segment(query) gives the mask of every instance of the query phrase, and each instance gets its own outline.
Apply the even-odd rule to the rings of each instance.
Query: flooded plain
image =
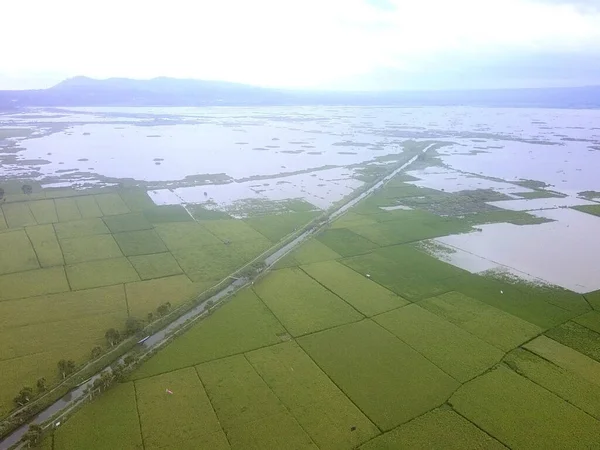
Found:
[[[442,142],[448,144],[431,151],[408,172],[412,184],[446,193],[483,190],[495,192],[500,196],[487,204],[508,211],[527,211],[547,223],[520,225],[500,223],[478,226],[478,231],[435,239],[425,246],[429,252],[472,272],[500,272],[537,282],[557,285],[580,293],[600,289],[600,266],[596,261],[600,250],[600,217],[572,208],[600,204],[600,111],[450,107],[408,108],[363,107],[167,108],[112,108],[35,109],[24,113],[0,115],[0,180],[27,179],[45,186],[72,186],[80,189],[94,186],[133,185],[145,187],[156,204],[200,205],[230,212],[245,202],[304,200],[317,209],[327,208],[364,184],[363,170],[396,161],[405,140]],[[409,206],[391,205],[388,210],[405,209]]]

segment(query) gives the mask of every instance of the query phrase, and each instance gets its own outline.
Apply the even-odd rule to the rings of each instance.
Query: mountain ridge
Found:
[[[322,91],[274,89],[223,81],[158,77],[150,79],[110,78],[101,80],[83,76],[78,76],[64,80],[49,88],[33,90],[0,90],[0,110],[28,107],[109,106],[294,106],[322,105],[327,106],[478,106],[517,107],[578,108],[600,108],[600,86],[553,88],[494,89],[418,91]]]

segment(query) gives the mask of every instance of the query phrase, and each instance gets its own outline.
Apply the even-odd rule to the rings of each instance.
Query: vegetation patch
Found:
[[[326,289],[299,269],[289,268],[275,271],[255,285],[255,291],[275,315],[284,325],[291,335],[297,336],[362,319],[362,315],[340,298]]]
[[[227,448],[227,441],[202,384],[194,368],[188,368],[136,381],[135,386],[139,415],[144,442],[144,448],[149,449],[177,448],[195,442],[197,446],[204,436],[217,433],[221,435],[222,447]]]
[[[193,218],[188,213],[182,205],[163,205],[161,206],[156,206],[150,209],[144,210],[144,214],[149,221],[154,224],[173,222],[193,222]]]
[[[17,299],[67,291],[69,288],[63,267],[52,267],[4,275],[0,275],[0,300],[4,300]]]
[[[379,315],[373,319],[405,342],[458,381],[464,382],[478,375],[491,367],[502,359],[505,353],[462,329],[415,304],[402,308]]]
[[[596,310],[600,310],[600,290],[585,294],[585,297],[592,307],[596,309]]]
[[[118,233],[113,235],[118,245],[125,256],[147,255],[157,253],[166,252],[167,248],[164,243],[154,230],[143,230],[139,231],[134,231]]]
[[[138,212],[139,213],[133,213],[120,215],[108,216],[103,219],[105,223],[112,233],[117,233],[151,229],[152,225],[143,214]]]
[[[2,231],[8,228],[2,209],[0,207],[0,231]]]
[[[265,382],[320,448],[354,448],[378,434],[378,429],[339,389],[328,377],[295,342],[287,342],[277,345],[263,348],[246,354],[246,358]]]
[[[192,222],[190,223],[165,223],[157,225],[155,228],[160,237],[170,250],[187,249],[202,247],[215,244],[224,245],[221,241],[204,227],[197,223]]]
[[[231,428],[228,432],[228,439],[231,444],[231,448],[235,450],[261,450],[265,449],[276,450],[283,448],[300,449],[318,449],[303,429],[299,426],[297,421],[288,413],[281,413],[274,416],[265,417],[254,422]]]
[[[582,212],[600,217],[600,204],[598,205],[589,205],[575,206],[572,208]]]
[[[507,448],[451,409],[442,407],[427,413],[395,429],[376,438],[359,448],[363,450],[393,450],[403,448],[418,450],[427,450],[439,448],[450,450],[479,449],[501,450]]]
[[[203,222],[203,226],[224,242],[235,242],[253,240],[264,239],[264,236],[242,220],[232,219],[227,220],[212,220]]]
[[[389,430],[420,415],[445,402],[448,397],[459,385],[456,381],[426,359],[420,354],[372,321],[367,319],[357,323],[350,324],[302,337],[297,341],[302,347],[329,376],[338,387],[376,424],[383,430]]]
[[[114,238],[110,235],[96,235],[83,237],[64,239],[59,241],[64,255],[65,262],[68,264],[73,264],[95,260],[121,257],[122,253]]]
[[[349,211],[336,220],[331,226],[332,229],[341,228],[346,228],[363,227],[376,224],[378,221],[374,219],[375,214],[371,215],[365,215],[359,214]]]
[[[293,258],[300,264],[308,264],[325,261],[335,260],[341,258],[341,256],[322,243],[314,239],[311,239],[304,243],[296,250],[292,252]]]
[[[54,224],[54,228],[59,240],[73,238],[97,235],[106,234],[110,234],[110,231],[102,220],[98,218],[91,218],[89,219],[78,220],[70,222]]]
[[[330,229],[317,235],[317,239],[337,253],[345,257],[357,255],[366,253],[378,247],[378,245],[364,237],[357,234],[349,229],[343,228],[336,229]]]
[[[471,214],[464,217],[465,222],[472,226],[495,223],[510,223],[516,225],[532,225],[550,222],[551,220],[546,218],[535,216],[523,211],[512,211],[499,209]]]
[[[0,302],[0,329],[4,330],[49,322],[63,321],[67,322],[91,315],[99,315],[126,311],[125,295],[121,286],[107,287],[83,291],[67,292],[31,297],[17,301]]]
[[[137,271],[142,280],[147,280],[181,274],[182,270],[176,260],[168,251],[164,253],[158,253],[147,255],[133,256],[129,257],[129,260]]]
[[[39,268],[39,264],[36,255],[27,235],[24,230],[14,230],[16,231],[5,232],[0,234],[0,274],[4,274],[35,269]]]
[[[280,342],[279,335],[286,331],[265,306],[249,288],[238,293],[228,302],[219,308],[207,318],[199,322],[141,366],[132,376],[137,379],[161,373],[244,352]]]
[[[269,248],[270,244],[265,238],[258,240],[240,242],[233,242],[229,244],[223,243],[201,247],[196,247],[180,248],[173,251],[173,255],[187,275],[194,281],[213,282],[217,282],[235,273],[239,268],[259,255]]]
[[[565,293],[559,290],[553,291],[540,290],[524,283],[510,283],[497,280],[491,277],[465,273],[446,282],[451,290],[458,291],[468,296],[479,300],[545,329],[555,326],[581,313],[576,310],[570,310],[564,307],[567,302],[571,303],[570,308],[580,308],[582,297],[573,293]],[[550,303],[554,296],[557,304]]]
[[[157,279],[127,283],[125,287],[128,309],[130,316],[141,319],[146,319],[149,313],[155,313],[158,307],[168,302],[175,307],[190,299],[197,293],[203,290],[201,287],[194,284],[184,275],[178,275]]]
[[[413,301],[450,291],[448,281],[452,274],[462,273],[461,269],[442,262],[413,248],[405,246],[395,246],[375,251],[368,254],[342,260],[341,262],[361,274],[369,275],[371,279],[406,299]]]
[[[205,363],[195,367],[208,393],[223,428],[227,432],[232,428],[264,418],[278,414],[286,413],[286,409],[253,368],[243,355],[237,355]]]
[[[6,203],[1,206],[5,220],[9,228],[17,228],[25,226],[36,225],[37,223],[27,204],[28,203]]]
[[[272,200],[262,199],[255,199],[250,198],[235,201],[232,205],[227,207],[227,213],[240,217],[256,217],[274,215],[278,215],[293,212],[310,212],[315,210],[315,206],[301,199]],[[279,181],[277,184],[283,184],[288,183]]]
[[[302,266],[302,270],[328,289],[338,295],[364,315],[371,316],[403,306],[409,303],[394,293],[367,278],[353,270],[335,261],[327,261],[318,263]]]
[[[57,214],[60,222],[67,222],[81,219],[82,217],[80,212],[78,208],[76,200],[73,198],[58,198],[54,200]]]
[[[381,246],[387,246],[429,239],[436,237],[465,232],[470,230],[470,226],[457,219],[437,217],[420,211],[400,211],[393,211],[393,216],[401,215],[405,217],[370,225],[354,228],[351,230],[358,234]]]
[[[309,211],[305,212],[296,212],[249,218],[244,221],[272,242],[277,242],[286,236],[303,227],[320,214],[318,211]]]
[[[29,202],[29,207],[35,219],[38,224],[49,224],[58,222],[58,216],[55,207],[54,200],[40,200],[36,201]]]
[[[583,315],[574,318],[573,321],[597,333],[600,333],[600,312],[596,311],[590,311]]]
[[[595,360],[600,362],[600,334],[592,330],[573,321],[569,321],[545,332],[547,336]]]
[[[102,217],[102,212],[99,207],[93,195],[88,195],[79,197],[75,198],[78,209],[83,219]]]
[[[40,225],[26,228],[26,232],[32,244],[39,263],[43,267],[48,267],[62,265],[64,264],[63,255],[62,251],[57,239],[53,226],[49,224],[47,225]]]
[[[205,363],[196,367],[221,424],[227,435],[233,449],[292,448],[317,448],[302,428],[242,355],[227,358]]]
[[[12,327],[0,332],[0,338],[4,344],[0,352],[0,370],[2,374],[3,388],[0,394],[0,411],[6,412],[11,405],[15,407],[15,397],[23,387],[27,386],[38,392],[37,381],[44,377],[48,385],[54,384],[63,378],[56,365],[61,359],[73,361],[76,366],[88,360],[92,349],[105,344],[103,334],[108,328],[122,326],[126,317],[126,310],[122,301],[120,309],[96,315],[88,314],[62,321],[59,315],[53,317],[58,320],[39,321],[19,327]],[[96,307],[97,310],[108,310],[108,307]],[[96,295],[95,299],[101,302],[103,299]],[[68,298],[62,305],[70,303]],[[55,298],[55,296],[49,296],[45,299]]]
[[[600,422],[574,406],[561,399],[547,390],[501,366],[465,384],[451,397],[450,402],[457,411],[488,433],[504,443],[510,448],[530,448],[533,442],[537,448],[577,448],[593,448],[597,443],[597,437],[600,432]]]
[[[66,273],[72,290],[86,289],[130,282],[139,280],[137,273],[133,267],[125,257],[86,262],[66,266]]]
[[[576,373],[593,382],[600,385],[600,363],[580,352],[545,336],[539,336],[539,337],[527,343],[523,347],[528,350],[564,369]]]
[[[101,194],[95,195],[95,199],[98,205],[104,216],[126,214],[130,212],[130,210],[118,193],[109,193],[105,194]]]
[[[133,212],[137,212],[144,211],[150,209],[156,208],[156,205],[148,195],[145,189],[135,188],[122,188],[119,193],[122,199],[127,205],[129,209]]]
[[[197,204],[192,204],[187,206],[188,210],[195,219],[201,221],[212,220],[216,220],[231,219],[232,217],[228,214],[222,211],[214,209],[209,209]]]
[[[528,192],[516,193],[514,194],[524,199],[552,198],[561,198],[567,196],[561,193],[545,190],[533,190],[532,192]]]
[[[443,318],[502,350],[507,352],[529,340],[543,331],[540,327],[525,321],[519,318],[487,304],[457,292],[450,292],[445,294],[420,301],[419,306]]]
[[[573,370],[569,370],[529,351],[519,348],[508,354],[505,359],[505,363],[514,371],[552,392],[596,418],[600,420],[600,378],[591,379]]]
[[[133,383],[127,383],[118,385],[87,406],[63,424],[55,433],[54,444],[57,449],[73,450],[86,449],[101,449],[112,450],[118,448],[139,449],[143,448]]]

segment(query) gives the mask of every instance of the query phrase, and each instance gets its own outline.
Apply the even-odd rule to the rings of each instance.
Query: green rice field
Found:
[[[38,379],[45,378],[48,387],[60,381],[56,363],[61,359],[73,360],[78,366],[89,360],[93,347],[108,348],[104,333],[111,328],[123,330],[128,316],[146,322],[149,313],[155,314],[158,307],[168,301],[173,308],[186,302],[219,282],[272,246],[280,238],[293,232],[294,228],[305,225],[317,213],[299,212],[293,217],[258,216],[247,222],[222,214],[218,220],[197,221],[181,206],[156,206],[143,189],[126,188],[79,191],[68,189],[36,189],[31,195],[7,194],[0,205],[0,318],[5,323],[0,333],[5,344],[0,354],[3,388],[0,393],[0,416],[4,416],[17,405],[12,400],[24,386],[35,387]],[[36,317],[36,323],[23,322],[26,317]]]
[[[511,220],[525,224],[532,217],[525,213],[494,214],[481,205],[492,195],[488,191],[459,198],[406,184],[400,176],[280,260],[274,268],[238,292],[160,350],[104,394],[72,415],[43,444],[55,450],[94,448],[160,449],[464,449],[598,449],[600,424],[600,291],[583,295],[557,288],[465,271],[429,255],[417,244],[433,237],[469,231],[474,224]],[[97,211],[88,202],[76,219],[68,201],[51,211],[43,198],[28,212],[9,208],[7,224],[22,224],[0,232],[0,246],[18,249],[21,257],[0,259],[0,317],[7,330],[3,339],[14,344],[1,351],[0,369],[13,370],[10,380],[16,386],[36,368],[16,370],[10,361],[35,357],[51,368],[57,357],[46,355],[45,344],[29,339],[28,332],[55,320],[56,345],[76,338],[82,340],[81,353],[102,341],[102,334],[89,331],[132,316],[143,317],[166,300],[178,304],[214,283],[300,225],[294,219],[310,220],[312,212],[294,211],[270,223],[265,216],[237,220],[195,208],[196,221],[177,208],[139,206],[140,197],[93,194]],[[473,214],[439,215],[443,198]],[[43,286],[16,287],[15,279],[45,279]],[[415,209],[386,211],[379,207],[408,202]],[[66,320],[80,328],[65,335],[60,324]],[[45,310],[43,315],[22,315],[23,308]],[[428,208],[421,197],[432,199]]]

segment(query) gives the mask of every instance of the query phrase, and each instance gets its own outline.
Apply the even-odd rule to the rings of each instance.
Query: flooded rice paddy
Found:
[[[412,184],[446,193],[486,190],[499,194],[488,206],[514,211],[528,211],[546,223],[519,225],[500,223],[477,226],[479,231],[438,238],[425,245],[430,253],[473,272],[499,273],[584,292],[600,289],[600,267],[596,261],[600,250],[600,217],[571,208],[600,203],[600,110],[573,110],[480,108],[270,107],[254,108],[80,108],[31,111],[0,116],[0,179],[30,179],[44,186],[73,186],[81,189],[93,186],[134,185],[145,187],[156,204],[201,204],[211,209],[237,212],[236,217],[244,217],[244,203],[301,199],[324,210],[364,184],[361,171],[394,161],[406,139],[447,142],[408,172]],[[409,208],[405,205],[388,205],[387,211]]]

